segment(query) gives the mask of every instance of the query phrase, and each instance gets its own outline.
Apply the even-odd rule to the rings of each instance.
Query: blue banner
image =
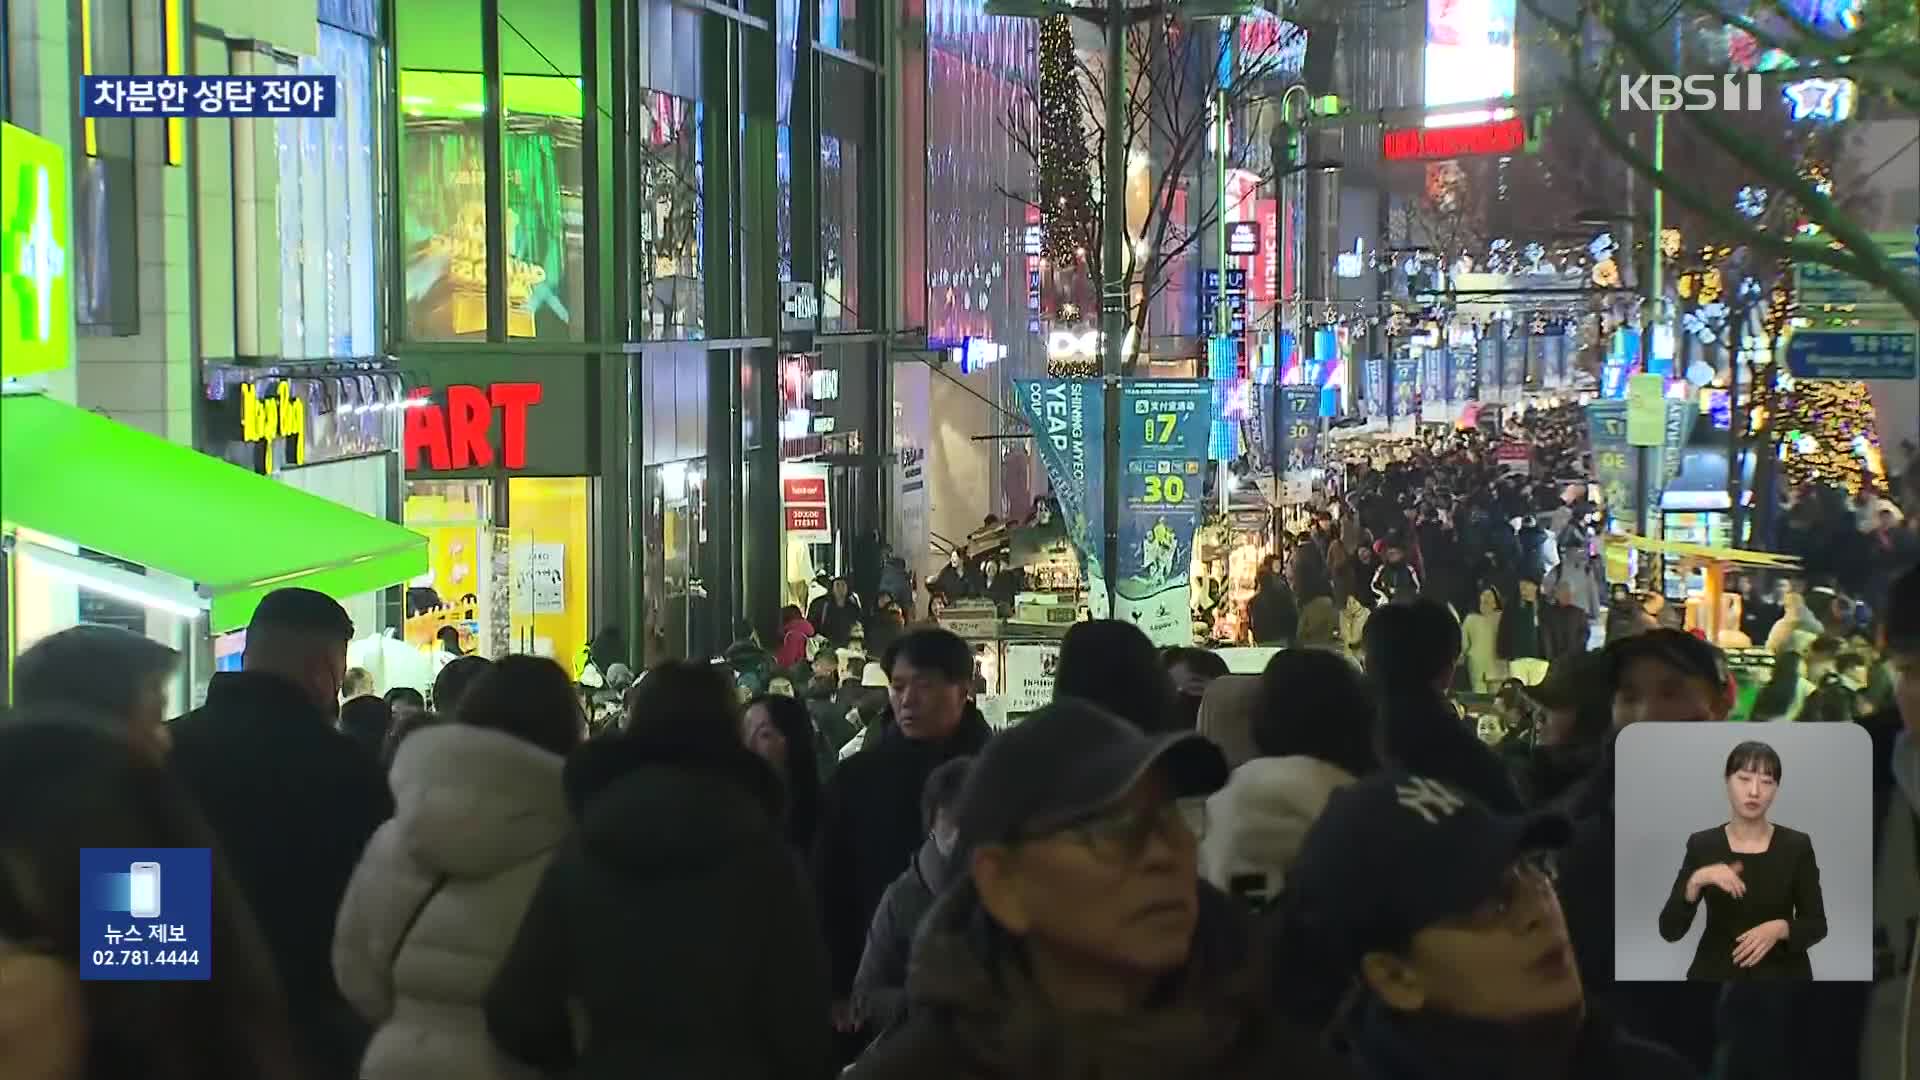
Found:
[[[1388,372],[1386,360],[1378,357],[1371,357],[1364,361],[1366,385],[1366,415],[1370,418],[1385,418],[1390,415],[1389,403]]]
[[[1122,488],[1116,618],[1133,621],[1159,646],[1192,644],[1190,584],[1194,536],[1202,516],[1212,398],[1210,385],[1200,382],[1141,379],[1122,384],[1120,443]]]
[[[1282,472],[1310,469],[1317,466],[1317,440],[1320,391],[1313,386],[1291,385],[1279,387]]]
[[[1391,395],[1392,407],[1389,415],[1395,419],[1418,418],[1420,367],[1419,361],[1411,358],[1393,360],[1391,372]]]
[[[1090,604],[1097,612],[1105,609],[1106,585],[1101,563],[1105,542],[1105,473],[1101,457],[1104,445],[1104,408],[1099,380],[1016,380],[1015,387],[1023,412],[1034,432],[1034,444],[1058,502],[1067,535],[1078,554],[1087,579]]]
[[[1454,363],[1450,399],[1456,406],[1464,407],[1468,402],[1478,400],[1479,384],[1478,356],[1476,347],[1467,347],[1453,351]]]

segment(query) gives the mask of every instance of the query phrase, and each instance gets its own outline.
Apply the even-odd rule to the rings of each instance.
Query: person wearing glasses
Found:
[[[1671,1051],[1628,1037],[1597,1011],[1590,1010],[1553,881],[1551,856],[1571,840],[1571,824],[1556,814],[1496,816],[1462,789],[1429,777],[1396,770],[1366,776],[1334,792],[1306,837],[1289,876],[1281,905],[1282,961],[1294,979],[1320,978],[1347,993],[1331,1019],[1365,1076],[1399,1080],[1449,1080],[1456,1077],[1579,1077],[1583,1080],[1664,1080],[1696,1077],[1695,1071]]]
[[[1746,741],[1734,747],[1725,761],[1724,775],[1730,814],[1728,822],[1690,835],[1673,889],[1659,915],[1659,930],[1665,941],[1678,943],[1687,935],[1704,900],[1708,919],[1687,974],[1690,981],[1742,981],[1762,979],[1812,979],[1809,950],[1826,936],[1828,928],[1813,845],[1807,834],[1767,820],[1784,774],[1778,753],[1765,742]]]
[[[855,1080],[1020,1080],[1038,1077],[1152,1077],[1156,1080],[1255,1080],[1282,1076],[1308,1080],[1353,1076],[1346,1064],[1275,1016],[1264,950],[1257,948],[1248,915],[1197,875],[1196,841],[1186,806],[1222,786],[1228,774],[1221,750],[1193,731],[1150,736],[1092,704],[1061,698],[995,737],[980,751],[955,809],[957,878],[922,920],[907,981],[908,1019],[869,1050],[846,1075]]]

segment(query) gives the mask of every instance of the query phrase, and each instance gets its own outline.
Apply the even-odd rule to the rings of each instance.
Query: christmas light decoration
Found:
[[[1077,67],[1071,20],[1066,16],[1053,16],[1041,21],[1038,44],[1038,160],[1039,201],[1043,208],[1041,255],[1058,267],[1080,262],[1097,234],[1098,223],[1093,198],[1092,174],[1080,73]]]
[[[1746,185],[1739,192],[1736,198],[1736,208],[1745,218],[1756,219],[1761,217],[1766,213],[1769,197],[1766,189]]]

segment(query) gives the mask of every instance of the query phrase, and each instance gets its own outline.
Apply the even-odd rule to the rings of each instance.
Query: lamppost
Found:
[[[1102,561],[1108,613],[1117,610],[1120,466],[1118,449],[1120,381],[1124,370],[1127,337],[1126,210],[1121,192],[1126,174],[1128,148],[1125,136],[1126,85],[1123,79],[1126,32],[1133,26],[1170,13],[1188,19],[1211,18],[1229,19],[1251,14],[1259,8],[1258,0],[1159,0],[1136,6],[1124,0],[1094,0],[1083,5],[1056,0],[987,0],[983,13],[993,16],[1041,19],[1060,15],[1079,19],[1103,29],[1106,55],[1104,109],[1103,243],[1100,320],[1105,422],[1103,446],[1105,531]]]

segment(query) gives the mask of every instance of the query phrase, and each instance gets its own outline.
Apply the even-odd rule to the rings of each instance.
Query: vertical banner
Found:
[[[1370,357],[1364,361],[1366,384],[1366,415],[1371,419],[1386,419],[1390,414],[1387,361],[1378,357]]]
[[[1016,380],[1015,387],[1023,413],[1033,429],[1035,445],[1058,502],[1067,534],[1080,557],[1089,592],[1090,605],[1096,612],[1105,610],[1107,584],[1101,561],[1105,544],[1105,473],[1101,457],[1105,441],[1102,390],[1099,380],[1048,380]],[[1203,419],[1197,443],[1204,453],[1207,430]],[[1203,391],[1205,383],[1192,383]]]
[[[894,462],[893,471],[893,505],[889,539],[896,554],[905,560],[912,581],[923,581],[932,570],[926,563],[930,550],[928,530],[927,452],[931,442],[930,387],[931,369],[924,365],[902,365],[892,373]]]
[[[1451,400],[1461,411],[1469,402],[1478,401],[1479,373],[1478,352],[1477,347],[1466,347],[1454,351],[1454,368],[1451,389]]]
[[[1665,394],[1665,380],[1661,375],[1643,374],[1630,377],[1628,381],[1626,403],[1628,445],[1638,447],[1650,447],[1663,445],[1667,411]]]
[[[1618,519],[1631,519],[1635,512],[1637,493],[1633,451],[1627,439],[1626,402],[1616,400],[1590,403],[1587,408],[1593,463],[1593,480],[1600,490],[1606,511]]]
[[[1317,466],[1317,441],[1319,392],[1314,386],[1290,385],[1278,388],[1280,408],[1281,462],[1283,472],[1311,469]]]
[[[1193,640],[1190,589],[1193,539],[1202,514],[1212,391],[1206,383],[1162,380],[1129,380],[1122,386],[1120,444],[1122,477],[1119,566],[1117,572],[1118,607],[1113,616],[1137,624],[1157,646],[1189,645]]]
[[[1396,420],[1417,419],[1418,410],[1420,370],[1419,362],[1411,358],[1398,358],[1391,363],[1391,416]]]

